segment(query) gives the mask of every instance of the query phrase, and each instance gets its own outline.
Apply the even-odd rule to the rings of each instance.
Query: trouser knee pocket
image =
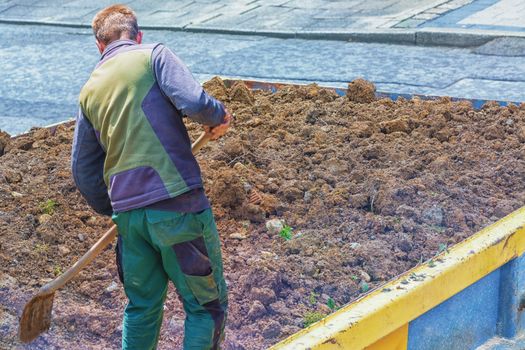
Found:
[[[203,237],[198,238],[190,241],[175,244],[172,246],[178,262],[186,280],[187,284],[193,295],[201,306],[219,298],[218,288],[214,278],[211,262],[208,255]]]

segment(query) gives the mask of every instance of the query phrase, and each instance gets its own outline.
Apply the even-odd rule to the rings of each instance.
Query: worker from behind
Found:
[[[227,292],[224,278],[219,237],[208,199],[205,194],[199,166],[191,151],[191,142],[182,119],[186,116],[202,125],[213,140],[222,136],[228,128],[231,117],[223,105],[205,92],[180,59],[163,44],[142,44],[143,33],[139,30],[134,12],[125,5],[114,5],[104,9],[95,15],[92,26],[101,58],[79,95],[80,108],[76,122],[72,156],[72,171],[76,185],[85,199],[100,214],[111,215],[118,228],[117,267],[128,301],[123,317],[122,349],[156,349],[163,317],[163,308],[169,280],[173,281],[186,313],[184,349],[218,349],[223,338],[227,309]]]

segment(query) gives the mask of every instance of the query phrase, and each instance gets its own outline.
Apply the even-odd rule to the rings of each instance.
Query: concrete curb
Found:
[[[453,28],[439,28],[425,27],[417,30],[416,35],[416,45],[429,46],[448,46],[465,47],[482,45],[497,38],[521,38],[525,39],[525,32],[515,32],[507,31],[471,29]]]
[[[525,32],[521,32],[452,28],[432,28],[428,27],[409,29],[387,29],[324,31],[290,31],[268,30],[243,30],[220,27],[204,27],[196,25],[191,25],[183,27],[156,25],[142,25],[140,29],[149,30],[164,30],[197,33],[261,36],[279,38],[293,38],[311,40],[325,40],[346,41],[370,43],[384,43],[427,46],[471,47],[482,45],[494,39],[507,37],[516,38],[525,38]],[[91,29],[90,23],[82,23],[12,19],[0,19],[0,24],[27,25],[39,25]]]

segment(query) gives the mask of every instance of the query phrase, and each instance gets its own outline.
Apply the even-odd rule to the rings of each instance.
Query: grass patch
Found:
[[[291,226],[285,225],[281,230],[279,233],[279,236],[285,240],[287,241],[292,239],[293,235],[293,230]]]
[[[303,325],[305,328],[319,321],[327,316],[327,314],[315,311],[308,311],[304,314],[303,321]]]
[[[40,203],[39,207],[41,212],[44,214],[53,215],[58,204],[55,200],[52,199],[48,199],[48,200],[42,203]]]

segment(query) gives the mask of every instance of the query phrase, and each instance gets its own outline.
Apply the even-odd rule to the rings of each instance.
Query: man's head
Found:
[[[139,30],[135,13],[128,7],[124,5],[118,4],[106,8],[97,13],[93,19],[92,24],[93,31],[96,39],[96,43],[99,50],[102,53],[107,45],[116,40],[123,39],[130,39],[135,41],[140,44],[142,40],[142,32]]]

